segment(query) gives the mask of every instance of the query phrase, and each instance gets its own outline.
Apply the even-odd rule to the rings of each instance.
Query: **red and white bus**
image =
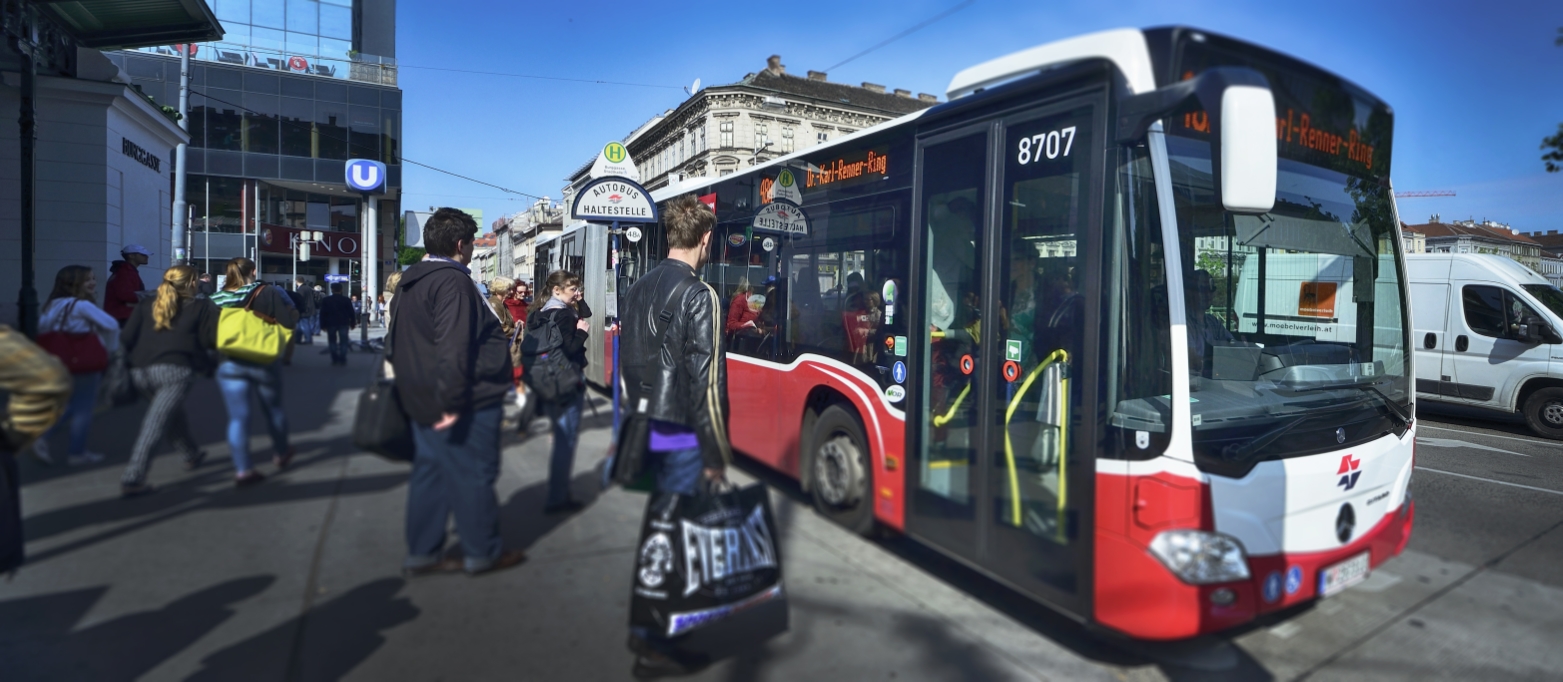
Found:
[[[1316,67],[1250,44],[1192,29],[1114,30],[1044,45],[963,70],[953,77],[948,102],[740,173],[690,182],[653,194],[659,202],[689,192],[714,203],[719,222],[705,279],[730,301],[759,312],[752,325],[728,337],[730,432],[736,450],[800,481],[821,514],[857,532],[883,527],[904,533],[1049,606],[1141,639],[1177,639],[1215,631],[1345,589],[1406,546],[1414,516],[1408,488],[1413,462],[1412,354],[1398,218],[1389,185],[1392,110],[1364,89]],[[633,278],[666,252],[659,229],[624,251]],[[585,264],[610,263],[602,252],[582,254]]]

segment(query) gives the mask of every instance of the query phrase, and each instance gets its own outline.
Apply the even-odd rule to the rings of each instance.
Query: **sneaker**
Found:
[[[681,652],[676,656],[653,651],[637,655],[631,674],[638,679],[651,679],[663,677],[685,676],[694,674],[710,665],[709,657],[699,654]]]
[[[286,452],[275,456],[273,461],[274,465],[279,471],[284,470],[288,467],[296,455],[296,448],[291,446]]]
[[[186,471],[193,471],[199,468],[204,462],[209,454],[205,451],[199,451],[194,456],[184,460],[184,467]]]
[[[566,514],[572,514],[580,511],[586,508],[587,504],[574,500],[568,500],[565,502],[545,505],[543,512],[545,515]]]
[[[253,469],[236,476],[234,480],[235,486],[238,488],[250,487],[264,481],[265,477],[258,471]]]
[[[126,499],[147,495],[156,491],[155,486],[144,482],[139,484],[122,484],[121,489],[121,498]]]
[[[417,567],[403,567],[402,572],[403,576],[408,579],[448,573],[455,573],[461,571],[463,567],[462,559],[456,558],[447,558]]]
[[[84,451],[82,454],[67,455],[67,463],[71,466],[83,466],[98,463],[104,461],[106,457],[105,454],[88,451]]]
[[[35,459],[46,466],[52,466],[54,463],[48,444],[44,439],[40,438],[33,443],[32,448],[32,453]]]
[[[477,571],[469,571],[468,575],[472,577],[493,573],[516,566],[525,561],[527,557],[521,549],[510,549],[505,551],[485,568]]]

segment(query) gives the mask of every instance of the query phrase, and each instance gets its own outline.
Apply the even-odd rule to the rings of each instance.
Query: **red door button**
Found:
[[[1018,379],[1021,369],[1017,362],[1010,360],[1003,365],[1003,375],[1006,381],[1013,383]]]

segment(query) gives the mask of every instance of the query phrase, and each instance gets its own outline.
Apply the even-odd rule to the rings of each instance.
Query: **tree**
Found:
[[[1558,133],[1552,136],[1544,138],[1540,148],[1546,152],[1541,157],[1548,172],[1558,172],[1563,169],[1563,124],[1560,123]],[[1563,27],[1559,27],[1555,40],[1555,46],[1563,47]]]
[[[397,262],[399,266],[405,267],[413,264],[423,259],[426,253],[425,249],[405,246],[400,246],[397,251]],[[397,244],[402,245],[406,243],[405,217],[399,221],[397,239]]]

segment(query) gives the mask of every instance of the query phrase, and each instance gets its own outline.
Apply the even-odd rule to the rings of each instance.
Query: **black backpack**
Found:
[[[564,337],[559,327],[557,314],[550,314],[541,327],[530,331],[524,336],[521,345],[523,371],[523,380],[542,401],[558,402],[581,391],[585,385],[582,372],[567,356],[563,349]]]

